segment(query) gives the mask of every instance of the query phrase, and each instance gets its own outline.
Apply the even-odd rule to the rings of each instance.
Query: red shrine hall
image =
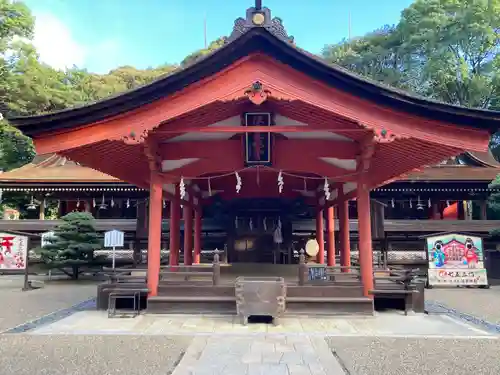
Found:
[[[457,107],[423,99],[370,81],[331,65],[297,47],[278,18],[272,18],[268,8],[258,6],[247,9],[246,17],[236,20],[233,31],[223,47],[188,66],[145,86],[90,105],[38,116],[11,118],[11,123],[33,139],[38,154],[56,153],[80,164],[149,190],[147,281],[150,297],[158,294],[163,217],[169,216],[169,265],[178,265],[181,260],[187,265],[200,263],[202,216],[214,214],[220,206],[228,207],[222,220],[232,229],[227,251],[227,262],[275,262],[268,251],[281,244],[284,248],[289,236],[288,219],[295,214],[294,203],[299,202],[315,215],[319,250],[316,262],[332,266],[336,263],[335,252],[340,253],[340,266],[350,266],[349,200],[357,200],[360,274],[365,297],[373,287],[372,233],[376,216],[369,192],[423,166],[433,165],[465,151],[487,151],[490,134],[500,126],[500,113]],[[267,235],[253,251],[241,251],[241,239],[246,234],[259,231]],[[334,222],[339,220],[339,238],[335,239]],[[180,234],[181,220],[184,224],[183,245]],[[282,237],[276,238],[278,226]]]

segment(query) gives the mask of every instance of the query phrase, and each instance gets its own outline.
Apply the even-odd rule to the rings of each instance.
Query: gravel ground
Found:
[[[449,307],[464,313],[472,315],[495,324],[500,324],[500,309],[497,307],[500,306],[500,286],[493,286],[489,289],[470,288],[456,288],[426,289],[425,294],[426,300],[435,301]]]
[[[497,356],[500,351],[500,340],[477,340],[473,339],[463,340],[374,338],[353,338],[329,337],[327,341],[331,349],[336,353],[347,370],[347,375],[468,375],[472,374],[489,375],[500,375],[500,361]]]
[[[91,282],[57,281],[46,283],[44,288],[26,292],[22,292],[23,276],[0,276],[0,301],[2,301],[2,307],[0,310],[0,332],[61,309],[68,308],[80,302],[96,296],[96,282]],[[4,305],[9,307],[4,309]]]
[[[190,337],[142,336],[80,336],[76,335],[66,336],[47,336],[13,335],[7,334],[0,336],[0,375],[94,375],[111,374],[134,375],[166,375],[171,373],[191,341]]]

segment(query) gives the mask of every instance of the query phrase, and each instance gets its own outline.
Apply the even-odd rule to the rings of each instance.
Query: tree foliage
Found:
[[[71,212],[60,219],[64,222],[54,229],[54,236],[47,238],[47,244],[42,248],[37,249],[42,261],[47,267],[60,269],[73,279],[77,279],[81,272],[81,268],[85,266],[91,266],[100,260],[94,257],[94,251],[102,246],[101,240],[99,238],[95,228],[95,220],[90,213],[75,212]]]
[[[417,0],[403,11],[399,24],[392,26],[386,26],[362,37],[325,47],[322,54],[326,59],[364,76],[383,83],[408,90],[416,94],[451,104],[469,107],[499,109],[500,87],[500,0]]]

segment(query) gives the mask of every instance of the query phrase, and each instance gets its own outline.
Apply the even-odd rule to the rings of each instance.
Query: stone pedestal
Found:
[[[279,277],[239,277],[236,281],[235,286],[237,313],[243,326],[247,324],[249,316],[272,316],[274,325],[279,325],[279,320],[283,315],[285,311],[286,285],[284,279]]]

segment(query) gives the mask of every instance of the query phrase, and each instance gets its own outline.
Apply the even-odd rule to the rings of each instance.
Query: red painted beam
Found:
[[[275,139],[273,153],[276,155],[286,155],[290,153],[300,154],[301,156],[314,158],[327,157],[342,159],[350,159],[354,160],[360,151],[358,143],[352,142],[331,140],[297,139]],[[159,152],[163,160],[175,160],[193,158],[201,158],[224,159],[231,155],[240,155],[244,153],[241,140],[216,140],[212,141],[192,141],[164,143],[160,145]]]
[[[360,128],[349,128],[337,129],[333,128],[317,127],[309,125],[306,126],[280,125],[278,126],[212,126],[190,127],[186,127],[182,129],[171,129],[168,127],[163,128],[160,130],[155,131],[155,133],[161,135],[165,134],[178,133],[181,131],[185,133],[253,133],[285,133],[308,132],[323,132],[327,131],[336,132],[344,132],[361,133],[366,132],[366,129]]]
[[[239,154],[241,159],[243,153],[241,140],[215,140],[213,141],[194,141],[178,142],[162,143],[159,148],[159,152],[163,160],[176,160],[192,158],[206,158],[217,159],[216,164],[226,159],[229,155],[234,156]]]
[[[356,159],[356,157],[360,152],[359,145],[355,142],[331,140],[309,139],[281,139],[275,141],[274,150],[276,154],[286,154],[291,153],[298,154],[305,157],[311,157],[315,158],[324,157],[328,157],[342,159]]]
[[[201,159],[180,168],[160,173],[164,178],[165,183],[174,183],[179,181],[181,177],[191,180],[194,180],[198,177],[207,174],[218,174],[231,173],[235,171],[238,171],[244,168],[243,159],[241,156],[239,158],[235,158],[228,155],[227,157],[221,160],[219,159]]]

